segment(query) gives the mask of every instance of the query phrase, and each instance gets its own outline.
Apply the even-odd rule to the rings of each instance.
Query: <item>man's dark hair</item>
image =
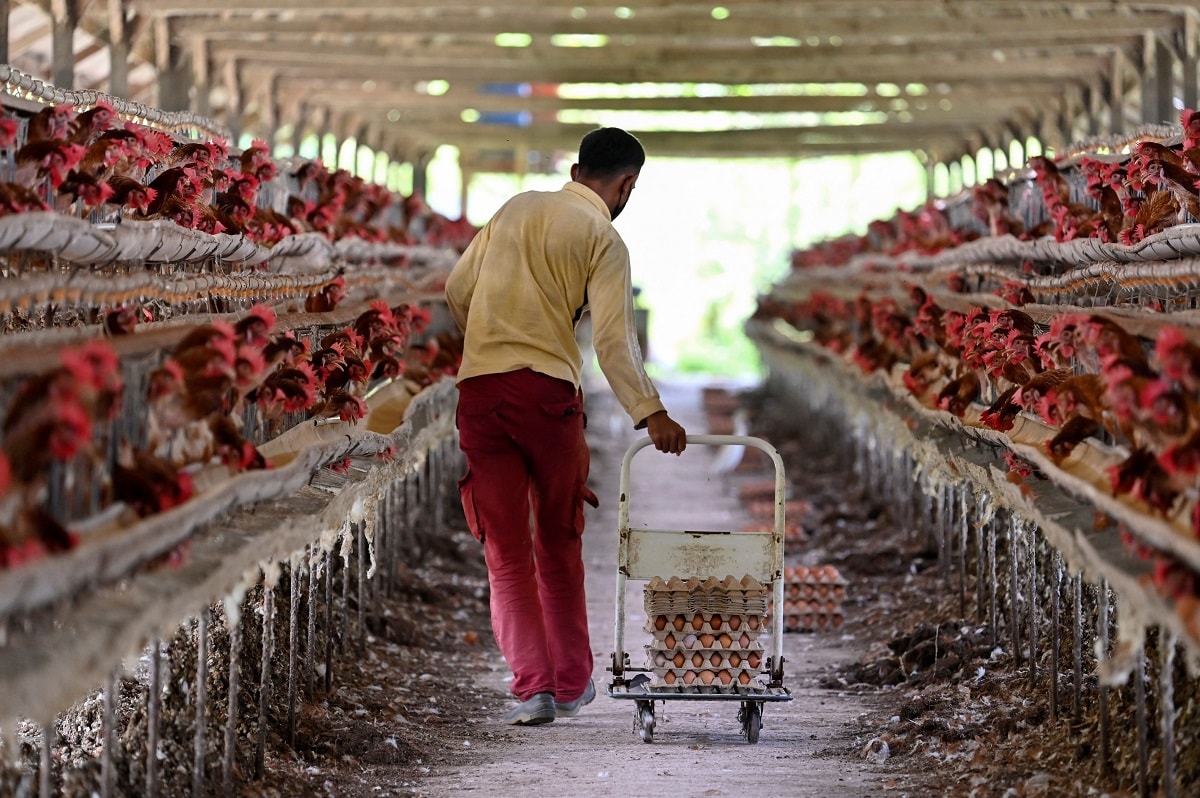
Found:
[[[580,172],[585,176],[602,179],[610,178],[625,170],[640,171],[645,162],[645,151],[637,138],[623,129],[612,127],[603,127],[590,132],[584,136],[579,147],[578,162]]]

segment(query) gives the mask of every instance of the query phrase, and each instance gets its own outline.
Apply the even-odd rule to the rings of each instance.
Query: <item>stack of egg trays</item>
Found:
[[[766,688],[762,673],[763,647],[758,638],[768,623],[768,588],[748,575],[738,579],[730,575],[721,580],[711,577],[707,579],[653,578],[645,586],[644,595],[647,620],[645,631],[652,635],[653,642],[647,646],[647,665],[657,678],[650,688],[657,692],[736,693],[759,692]]]
[[[811,632],[840,627],[845,622],[842,604],[846,594],[847,580],[831,565],[800,565],[784,568],[784,587],[783,625],[785,632]]]

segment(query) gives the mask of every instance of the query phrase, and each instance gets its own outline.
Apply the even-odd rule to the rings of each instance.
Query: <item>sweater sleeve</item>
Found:
[[[637,338],[632,296],[631,273],[628,251],[620,237],[615,236],[600,244],[588,287],[588,296],[593,328],[593,342],[600,368],[614,393],[639,430],[645,426],[647,416],[665,409],[655,387],[645,372],[640,346]]]

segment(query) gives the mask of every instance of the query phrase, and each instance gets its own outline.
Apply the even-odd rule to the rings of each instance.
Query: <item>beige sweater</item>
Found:
[[[581,183],[569,182],[558,192],[525,191],[506,202],[473,240],[446,280],[446,297],[453,316],[465,335],[464,355],[457,379],[528,368],[579,385],[583,359],[575,337],[575,326],[585,308],[591,312],[594,344],[600,368],[620,402],[639,428],[648,416],[664,408],[657,391],[645,372],[635,328],[628,249],[611,222],[609,211],[599,196]]]

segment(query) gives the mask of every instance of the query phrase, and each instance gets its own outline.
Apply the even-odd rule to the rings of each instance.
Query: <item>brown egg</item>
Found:
[[[673,658],[673,662],[676,667],[683,667],[686,661],[685,655],[681,652],[676,652]]]
[[[674,684],[676,680],[676,674],[672,671],[668,670],[663,676],[663,681],[667,684]]]
[[[729,654],[729,665],[735,668],[739,666],[742,660],[741,656],[738,652],[734,651]]]
[[[757,669],[761,662],[761,656],[759,652],[750,652],[747,656],[746,661],[750,668]]]
[[[712,684],[715,678],[714,672],[708,669],[699,671],[698,676],[701,682],[706,685]]]
[[[698,668],[702,666],[704,662],[704,656],[699,652],[695,652],[692,657],[692,662],[693,666]]]
[[[729,685],[733,680],[733,676],[728,669],[724,669],[717,672],[717,677],[722,685]]]
[[[702,614],[696,613],[691,621],[691,625],[694,630],[698,631],[703,628],[704,624],[704,620]]]
[[[664,629],[667,624],[667,620],[666,616],[660,615],[656,617],[654,625],[656,630],[660,631]]]
[[[673,626],[676,631],[682,631],[687,621],[683,615],[676,615],[673,622]]]
[[[754,630],[758,628],[760,624],[760,617],[756,615],[752,615],[748,617],[747,622],[749,629]]]
[[[723,621],[722,617],[717,614],[713,614],[709,620],[710,628],[715,631],[720,629],[722,625]]]
[[[728,633],[722,633],[718,639],[719,645],[723,648],[727,649],[731,647],[733,641],[731,637]]]
[[[738,683],[744,685],[749,684],[752,678],[748,671],[741,671],[738,675]]]
[[[694,683],[697,677],[696,675],[696,671],[688,670],[683,673],[683,682],[688,685],[690,685]]]
[[[710,633],[701,634],[698,639],[702,648],[711,648],[716,639],[715,636]]]
[[[671,649],[675,648],[676,643],[676,639],[673,634],[669,633],[665,636],[663,642],[665,649]]]
[[[742,622],[741,616],[737,615],[732,615],[728,621],[728,625],[730,630],[734,631],[738,630]]]
[[[748,634],[743,633],[739,640],[739,644],[740,648],[744,649],[749,648],[752,641]]]
[[[723,655],[719,652],[715,652],[709,657],[709,662],[715,667],[720,667],[723,661]]]

